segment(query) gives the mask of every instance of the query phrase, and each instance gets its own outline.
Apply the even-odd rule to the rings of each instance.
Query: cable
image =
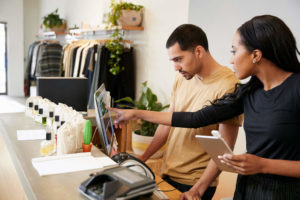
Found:
[[[165,180],[162,180],[159,182],[155,184],[158,185],[163,182],[165,182]]]
[[[175,188],[173,189],[168,190],[164,190],[156,189],[159,191],[166,192],[170,192],[178,189]],[[158,185],[162,183],[163,182],[167,182],[164,180],[162,180],[159,182],[155,184]]]
[[[169,192],[177,190],[175,187],[174,189],[168,190],[163,190],[157,189],[158,191],[165,192]]]

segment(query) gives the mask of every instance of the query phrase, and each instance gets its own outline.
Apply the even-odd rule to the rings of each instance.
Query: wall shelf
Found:
[[[118,28],[122,30],[126,30],[143,31],[144,29],[144,27],[132,26],[121,26],[117,27],[109,29],[102,28],[90,29],[74,29],[69,31],[70,34],[73,35],[78,35],[82,33],[87,33],[104,32],[111,32],[116,29]]]
[[[120,26],[109,29],[102,28],[88,29],[74,29],[70,30],[67,32],[53,32],[55,31],[44,32],[37,34],[36,37],[40,39],[53,39],[62,41],[62,42],[88,38],[93,39],[91,38],[96,38],[100,36],[105,37],[109,36],[114,30],[118,28],[123,31],[143,31],[145,27],[137,26]]]
[[[144,27],[138,26],[121,26],[121,29],[124,30],[130,30],[143,31],[144,29]]]

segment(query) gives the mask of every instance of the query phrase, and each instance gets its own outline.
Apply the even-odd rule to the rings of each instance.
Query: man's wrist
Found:
[[[202,197],[205,191],[203,188],[203,186],[200,182],[199,184],[193,186],[193,187],[190,189],[194,191],[194,193],[197,193],[199,197]]]
[[[143,155],[145,154],[142,155],[137,157],[141,160],[141,161],[146,162],[147,158]]]

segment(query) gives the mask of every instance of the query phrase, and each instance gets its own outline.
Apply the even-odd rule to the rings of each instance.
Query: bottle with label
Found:
[[[35,118],[36,115],[37,117],[39,110],[39,106],[35,104],[34,107],[33,112],[33,116],[31,117]]]
[[[33,113],[33,102],[29,102],[25,109],[25,112],[26,116],[32,117]]]
[[[35,120],[40,123],[44,125],[46,125],[46,121],[47,119],[45,115],[44,116],[43,108],[39,108],[39,111],[37,116],[36,114]]]
[[[61,124],[60,120],[60,116],[59,115],[55,115],[54,118],[53,127],[52,125],[54,133],[56,133],[56,132],[58,128]]]
[[[47,125],[48,127],[52,127],[53,126],[54,118],[54,112],[53,111],[49,111],[47,119]]]
[[[51,133],[52,132],[48,131],[46,133],[46,140],[42,141],[40,145],[40,152],[42,156],[47,156],[51,155],[56,152],[56,144],[55,140],[51,140]]]

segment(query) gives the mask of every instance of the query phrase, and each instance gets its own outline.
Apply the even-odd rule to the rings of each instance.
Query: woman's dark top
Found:
[[[300,73],[295,73],[289,77],[280,85],[270,90],[266,91],[262,88],[259,88],[252,92],[245,94],[241,100],[230,105],[214,106],[208,106],[196,112],[174,112],[172,118],[172,126],[192,128],[196,128],[223,121],[238,115],[244,113],[244,127],[246,135],[247,152],[261,157],[273,159],[296,160],[300,160]]]

